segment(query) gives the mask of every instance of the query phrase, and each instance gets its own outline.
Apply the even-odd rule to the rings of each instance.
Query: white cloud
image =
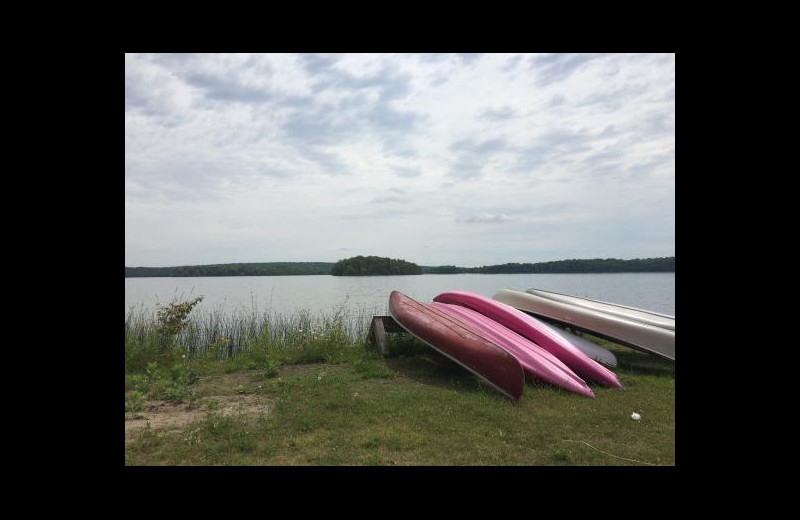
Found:
[[[391,55],[369,54],[319,55],[236,55],[126,55],[125,175],[126,205],[126,265],[177,265],[249,261],[332,261],[358,253],[406,258],[424,265],[486,263],[606,256],[625,258],[674,255],[675,55]]]

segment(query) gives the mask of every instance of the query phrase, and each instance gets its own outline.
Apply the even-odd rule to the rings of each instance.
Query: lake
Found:
[[[303,311],[327,313],[344,306],[350,315],[387,314],[389,293],[394,289],[422,302],[429,302],[439,293],[456,290],[473,292],[490,297],[498,290],[505,288],[520,290],[535,288],[632,306],[663,313],[675,315],[675,273],[607,273],[601,274],[472,274],[342,277],[326,275],[306,276],[208,277],[175,277],[125,278],[125,296],[126,312],[132,308],[154,309],[156,303],[166,303],[175,298],[189,299],[203,294],[204,300],[195,309],[194,313],[213,312],[235,313],[241,311],[272,312],[285,315]]]

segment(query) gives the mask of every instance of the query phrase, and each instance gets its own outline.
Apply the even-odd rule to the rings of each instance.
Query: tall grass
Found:
[[[219,309],[191,314],[179,330],[171,329],[169,334],[164,334],[164,314],[140,306],[130,308],[126,314],[125,329],[126,370],[132,372],[144,370],[148,363],[161,359],[185,356],[189,359],[209,359],[228,360],[245,357],[261,361],[296,362],[334,361],[350,357],[357,351],[363,350],[372,312],[350,312],[344,305],[327,312],[315,313],[305,310],[290,314],[255,310],[223,311]]]

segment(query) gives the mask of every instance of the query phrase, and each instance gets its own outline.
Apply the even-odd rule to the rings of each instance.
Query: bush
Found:
[[[176,346],[178,335],[189,326],[189,315],[194,307],[203,300],[203,295],[191,300],[182,302],[177,299],[166,305],[158,304],[157,309],[156,320],[152,321],[152,316],[136,315],[131,312],[126,316],[125,339],[125,364],[126,372],[140,372],[145,371],[148,364],[160,359],[173,357],[184,352],[182,348]]]
[[[138,412],[142,410],[144,406],[143,401],[143,394],[139,391],[134,390],[126,394],[125,401],[125,412]]]
[[[176,299],[165,305],[157,304],[157,319],[158,325],[155,332],[163,339],[163,346],[169,346],[178,334],[188,326],[189,320],[189,315],[194,307],[204,299],[202,295],[194,299],[182,302]]]

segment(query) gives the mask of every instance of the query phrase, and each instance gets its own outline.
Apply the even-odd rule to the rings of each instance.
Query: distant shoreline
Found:
[[[535,263],[510,263],[470,268],[452,265],[438,266],[420,266],[421,271],[417,274],[582,274],[664,272],[675,272],[675,256],[627,260],[615,259],[575,259]],[[282,276],[331,275],[335,262],[269,262],[267,263],[241,263],[162,267],[125,267],[125,278],[150,277],[205,277],[228,276]],[[388,276],[385,274],[365,273],[352,276]]]

